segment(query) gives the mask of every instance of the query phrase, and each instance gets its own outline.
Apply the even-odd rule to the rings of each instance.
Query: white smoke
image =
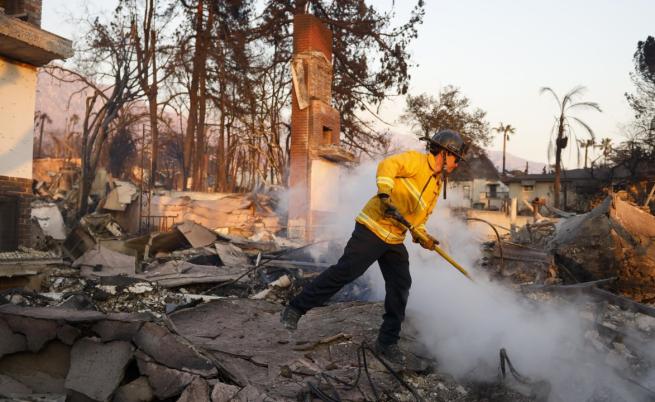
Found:
[[[447,200],[440,199],[427,225],[429,232],[441,241],[443,248],[457,261],[472,272],[477,282],[471,282],[438,255],[406,240],[413,281],[407,313],[407,321],[417,329],[421,342],[429,348],[438,362],[440,371],[448,372],[461,380],[492,381],[496,379],[500,348],[506,348],[515,367],[524,375],[536,380],[547,380],[552,386],[550,401],[584,401],[592,398],[599,389],[609,389],[626,400],[639,400],[628,392],[631,388],[613,370],[607,363],[608,357],[590,346],[588,325],[581,319],[577,304],[562,305],[545,302],[535,303],[507,288],[489,281],[484,272],[476,271],[474,267],[481,256],[480,241],[483,225],[468,226],[462,220],[451,216]],[[342,178],[340,189],[340,210],[331,236],[347,240],[354,227],[354,217],[375,192],[375,161],[361,165]],[[364,275],[373,289],[374,300],[384,299],[384,282],[376,263]]]

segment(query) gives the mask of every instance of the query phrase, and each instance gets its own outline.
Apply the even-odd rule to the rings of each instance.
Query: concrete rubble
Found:
[[[557,400],[545,382],[526,385],[501,379],[491,382],[451,377],[421,344],[409,319],[400,344],[410,357],[407,368],[397,374],[402,382],[366,348],[374,341],[384,306],[368,301],[368,285],[360,281],[346,287],[329,305],[310,311],[292,335],[279,324],[280,309],[310,280],[330,264],[313,259],[303,244],[285,239],[271,192],[241,195],[159,192],[152,199],[152,215],[175,217],[175,223],[163,230],[140,235],[134,225],[140,190],[135,184],[114,179],[105,173],[96,177],[97,211],[71,223],[69,198],[76,190],[75,173],[39,175],[41,200],[35,201],[33,217],[44,238],[43,249],[0,254],[0,400],[91,401],[257,401],[317,400],[329,395],[335,400],[416,400],[499,401],[536,401]],[[580,319],[592,325],[585,335],[590,347],[607,354],[607,363],[646,390],[653,389],[643,378],[655,364],[635,343],[648,343],[655,334],[655,282],[654,217],[613,195],[591,212],[579,215],[542,210],[537,220],[483,245],[484,255],[479,264],[492,278],[533,303],[577,303],[580,307]],[[610,391],[600,390],[595,401],[614,400]],[[74,164],[61,169],[75,172]]]

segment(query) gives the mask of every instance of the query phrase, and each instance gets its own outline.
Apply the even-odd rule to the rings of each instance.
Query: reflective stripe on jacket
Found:
[[[434,176],[436,164],[435,158],[432,154],[413,151],[409,151],[388,157],[379,163],[376,176],[378,194],[382,193],[389,194],[392,202],[403,216],[413,225],[419,229],[425,231],[424,225],[435,206],[441,189],[441,178]],[[390,244],[398,244],[404,241],[406,229],[394,220],[383,215],[382,204],[379,198],[376,194],[370,199],[355,220],[364,225],[384,241]]]

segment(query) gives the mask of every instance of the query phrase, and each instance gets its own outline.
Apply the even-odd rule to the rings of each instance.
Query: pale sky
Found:
[[[603,113],[589,112],[577,114],[592,127],[599,138],[610,137],[616,143],[624,139],[621,127],[631,121],[632,114],[623,94],[634,89],[628,75],[633,69],[632,59],[638,41],[655,34],[655,0],[560,0],[543,1],[531,0],[516,1],[504,0],[426,0],[426,15],[417,40],[411,45],[411,52],[418,67],[413,70],[409,93],[415,94],[426,93],[436,95],[443,86],[450,84],[458,86],[474,105],[488,112],[487,117],[493,128],[500,122],[511,124],[518,129],[508,145],[508,152],[532,161],[545,163],[548,143],[554,115],[557,111],[555,102],[550,95],[539,95],[539,88],[550,85],[560,96],[575,86],[584,85],[589,89],[583,99],[600,103]],[[81,34],[69,20],[70,14],[80,16],[89,10],[93,13],[110,13],[117,0],[43,0],[43,29],[73,39]],[[404,106],[404,98],[399,98],[386,103],[382,115],[396,134],[410,131],[396,120]],[[400,18],[408,14],[410,0],[394,0]],[[390,7],[393,0],[374,0],[373,4],[382,9]],[[502,141],[499,137],[490,148],[502,150]],[[574,168],[575,152],[571,152],[571,158],[565,166]],[[576,131],[580,137],[587,135],[580,127]]]

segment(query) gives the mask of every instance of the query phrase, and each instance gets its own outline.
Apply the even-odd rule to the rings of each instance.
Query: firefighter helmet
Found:
[[[469,146],[458,132],[447,129],[437,131],[431,138],[426,138],[428,144],[428,148],[431,153],[435,155],[441,150],[444,150],[453,154],[459,159],[463,160]]]

